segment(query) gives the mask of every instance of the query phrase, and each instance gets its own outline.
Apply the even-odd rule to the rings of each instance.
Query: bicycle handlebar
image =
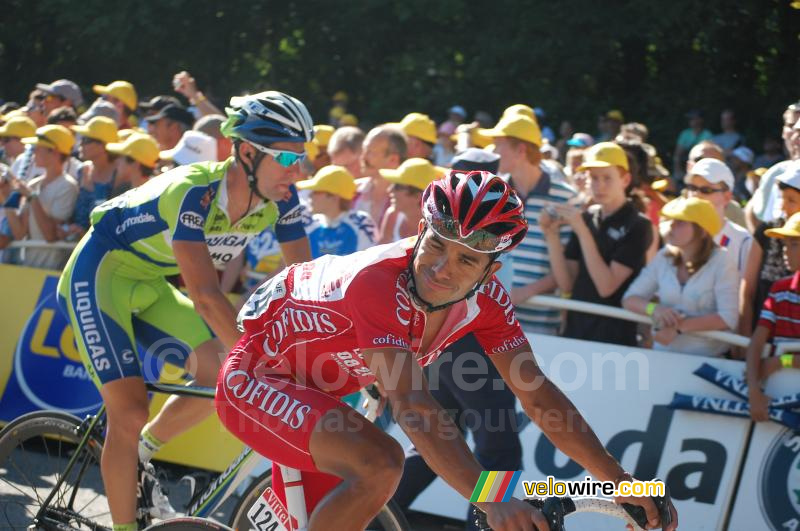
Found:
[[[612,500],[601,498],[591,498],[550,497],[545,499],[529,499],[523,500],[540,510],[546,519],[551,531],[565,531],[564,519],[567,515],[580,512],[591,512],[611,515],[624,520],[628,523],[642,529],[647,529],[648,524],[645,510],[641,506],[624,503],[616,504]],[[672,523],[672,516],[670,512],[670,499],[669,490],[665,488],[665,496],[657,496],[651,498],[654,502],[659,513],[662,528]],[[491,531],[485,513],[477,510],[476,527],[482,531]]]

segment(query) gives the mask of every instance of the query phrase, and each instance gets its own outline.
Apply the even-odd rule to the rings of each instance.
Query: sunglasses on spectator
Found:
[[[410,185],[401,184],[393,183],[392,186],[392,191],[397,192],[404,192],[408,194],[422,193],[422,190]]]
[[[300,153],[289,151],[271,149],[253,143],[249,143],[258,150],[270,156],[283,167],[288,168],[297,163],[302,163],[306,158],[306,153],[304,152]]]
[[[126,163],[130,164],[134,164],[138,162],[138,161],[131,157],[126,155],[123,159]]]
[[[86,138],[85,136],[81,138],[81,145],[85,145],[93,143],[102,143],[101,141],[93,138],[87,137]]]
[[[719,188],[714,188],[707,186],[697,186],[690,184],[686,184],[686,190],[690,192],[697,192],[705,195],[709,195],[716,192],[723,192],[727,191],[727,187]]]

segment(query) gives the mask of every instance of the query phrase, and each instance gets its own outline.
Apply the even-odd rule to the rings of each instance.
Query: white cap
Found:
[[[793,188],[800,190],[800,160],[795,160],[788,165],[784,172],[777,176],[776,180],[780,183],[790,186]]]
[[[217,161],[217,142],[214,138],[199,131],[187,130],[183,135],[177,144],[173,149],[162,151],[160,153],[160,158],[166,160],[172,160],[179,165],[185,165],[197,162],[210,161]]]
[[[703,178],[711,184],[725,183],[729,190],[733,190],[734,186],[734,177],[731,171],[726,164],[718,160],[710,158],[704,158],[695,163],[685,177],[685,182],[689,183],[692,176],[698,176]]]
[[[754,160],[754,155],[753,151],[749,148],[744,146],[740,146],[732,151],[731,155],[746,163],[749,165],[752,165]]]

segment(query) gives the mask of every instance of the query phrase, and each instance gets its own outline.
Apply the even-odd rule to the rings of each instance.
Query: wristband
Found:
[[[784,354],[780,356],[781,367],[786,368],[792,368],[793,366],[793,361],[794,355],[792,354]]]
[[[206,100],[207,99],[205,95],[201,92],[199,92],[197,96],[193,99],[192,103],[196,105],[197,104]]]
[[[652,316],[657,306],[657,303],[653,302],[651,302],[647,304],[645,312],[647,316]]]

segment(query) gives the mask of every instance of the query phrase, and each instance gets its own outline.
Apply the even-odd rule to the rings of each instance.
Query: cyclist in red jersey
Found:
[[[495,258],[519,244],[527,230],[520,199],[503,180],[487,172],[449,171],[445,178],[431,183],[423,195],[423,215],[418,236],[345,256],[327,256],[288,268],[262,285],[251,297],[238,316],[244,334],[224,364],[217,384],[216,407],[223,424],[246,444],[273,461],[302,471],[310,529],[363,529],[391,497],[402,475],[404,456],[399,444],[339,399],[375,381],[392,406],[393,416],[434,471],[468,500],[482,472],[453,421],[429,393],[421,367],[433,362],[450,344],[472,331],[526,412],[556,446],[587,469],[597,480],[626,481],[631,478],[605,449],[571,402],[541,372],[513,311],[509,295],[493,275],[500,267]],[[493,528],[503,530],[549,529],[542,515],[529,505],[514,499],[505,503],[478,503]],[[658,512],[649,497],[622,500],[643,506],[653,527],[659,524]],[[276,494],[284,497],[280,477],[275,477]],[[677,513],[668,529],[677,528]]]

